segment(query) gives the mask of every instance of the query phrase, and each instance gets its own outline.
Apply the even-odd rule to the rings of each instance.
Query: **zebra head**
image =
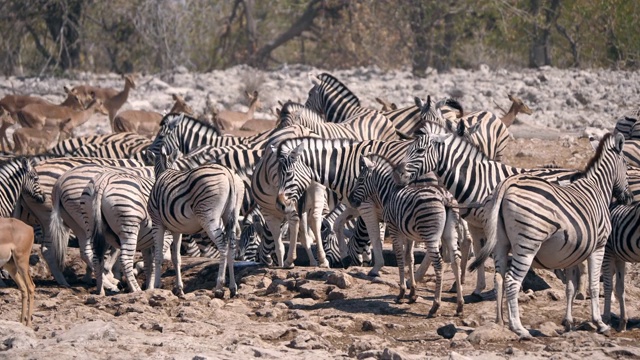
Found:
[[[303,110],[307,109],[304,105],[290,101],[283,104],[279,116],[278,121],[276,125],[276,129],[283,129],[283,128],[298,124],[300,123],[301,116],[303,115]]]
[[[164,143],[168,141],[178,143],[177,135],[177,130],[178,126],[184,118],[185,114],[183,113],[178,114],[174,113],[169,113],[162,118],[160,125],[160,129],[153,142],[149,145],[148,150],[156,154],[160,154],[160,149]]]
[[[283,142],[280,146],[277,153],[278,163],[278,176],[279,184],[278,189],[277,204],[281,209],[287,213],[295,212],[297,204],[311,182],[311,175],[309,170],[304,166],[298,160],[304,148],[304,144],[298,144],[294,149],[291,142]]]
[[[336,122],[342,121],[347,114],[344,108],[356,107],[360,107],[360,102],[358,97],[340,81],[332,75],[327,73],[323,73],[318,75],[309,74],[309,77],[313,84],[313,86],[310,90],[304,106],[318,113],[324,115],[329,121]]]
[[[368,198],[372,195],[374,188],[372,183],[373,177],[373,172],[376,164],[370,155],[364,155],[360,157],[360,171],[353,188],[348,196],[348,201],[352,207],[357,208]]]
[[[404,186],[413,181],[423,174],[436,170],[439,158],[439,150],[437,145],[443,142],[453,135],[449,134],[443,135],[427,134],[417,136],[415,140],[408,147],[404,157],[398,164],[393,174],[395,182],[399,185]]]
[[[41,188],[38,174],[34,166],[33,160],[26,158],[22,158],[22,165],[25,171],[25,178],[22,189],[22,193],[28,195],[34,199],[39,203],[44,203],[46,198],[45,194]]]
[[[627,205],[630,204],[633,199],[633,195],[629,189],[629,185],[627,173],[628,166],[627,163],[626,158],[623,153],[623,148],[625,139],[623,134],[617,134],[614,136],[610,136],[613,138],[614,146],[613,145],[614,161],[615,166],[613,169],[614,173],[613,190],[613,196],[617,199],[619,203]]]
[[[156,154],[155,157],[154,171],[156,179],[164,172],[168,169],[173,169],[174,165],[180,154],[178,150],[169,146],[163,145],[160,150],[160,154]]]

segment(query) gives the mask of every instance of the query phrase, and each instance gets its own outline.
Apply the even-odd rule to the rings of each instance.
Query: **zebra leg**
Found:
[[[532,336],[522,325],[519,314],[518,296],[523,280],[531,266],[536,254],[539,250],[541,242],[537,241],[527,242],[527,248],[515,245],[512,250],[513,255],[510,266],[505,278],[505,287],[508,307],[509,322],[511,330],[515,332],[521,339],[528,339]],[[500,255],[506,263],[507,253],[501,253]],[[496,248],[501,247],[500,240],[501,236],[498,234],[498,244]],[[494,253],[497,260],[497,250]],[[499,251],[504,251],[504,248]]]
[[[604,295],[603,320],[606,323],[610,324],[611,320],[611,311],[613,288],[613,279],[614,273],[618,275],[617,273],[615,257],[610,251],[605,250],[602,268],[603,285]]]
[[[326,187],[318,185],[313,187],[313,191],[307,191],[309,198],[306,204],[312,204],[309,224],[317,245],[316,246],[318,260],[317,264],[321,267],[327,268],[330,267],[322,243],[321,229],[323,212],[326,202]],[[310,256],[312,256],[311,252],[309,250]]]
[[[348,207],[336,218],[334,223],[333,230],[337,237],[342,259],[345,259],[349,257],[349,253],[347,241],[345,239],[344,228],[345,230],[345,225],[349,217],[355,216],[359,213],[355,209]]]
[[[413,270],[415,261],[414,254],[414,240],[408,238],[404,241],[405,247],[405,252],[404,257],[406,262],[409,269],[408,275],[409,279],[409,303],[414,303],[417,301],[416,288],[416,282],[414,272]],[[402,270],[404,273],[404,266]]]
[[[288,219],[288,224],[289,246],[286,259],[283,264],[283,268],[292,268],[295,266],[294,263],[297,258],[297,239],[299,234],[300,226],[300,216],[296,211],[291,213],[287,214]],[[303,236],[305,236],[306,228],[303,231]]]
[[[161,288],[161,279],[162,263],[164,259],[164,254],[167,249],[171,243],[171,241],[165,241],[165,234],[166,230],[159,219],[157,220],[153,219],[153,224],[154,250],[154,258],[153,271],[149,280],[149,285],[147,288],[148,290],[157,288]]]
[[[96,271],[96,289],[95,294],[100,296],[104,296],[105,292],[103,282],[104,273],[103,270],[104,257],[100,258],[95,254],[92,256],[93,262],[93,266]]]
[[[152,275],[154,272],[155,265],[154,258],[153,246],[149,247],[149,248],[142,250],[143,261],[144,265],[145,277],[145,289],[149,289],[151,285]]]
[[[435,284],[433,305],[429,312],[428,317],[434,317],[441,304],[442,285],[443,264],[439,249],[442,232],[439,232],[434,238],[422,238],[422,240],[426,240],[426,244],[427,256],[429,256],[433,265],[436,279]]]
[[[303,212],[300,217],[298,232],[298,234],[301,243],[305,249],[307,256],[309,259],[309,265],[313,267],[319,266],[315,258],[311,249],[311,238],[309,233],[307,232],[308,228],[308,212]]]
[[[577,283],[577,288],[576,299],[583,300],[587,299],[587,281],[588,277],[587,268],[586,262],[581,262],[578,266],[579,271]]]
[[[456,228],[458,239],[462,239],[461,249],[460,276],[460,280],[459,284],[464,285],[466,276],[467,265],[470,254],[470,248],[473,240],[470,233],[467,222],[463,219],[459,219],[459,224]]]
[[[379,223],[378,217],[375,210],[374,205],[367,201],[362,203],[359,209],[360,214],[366,225],[367,231],[369,235],[373,250],[374,264],[373,268],[369,271],[368,275],[376,277],[379,276],[380,269],[384,266],[384,262],[382,244],[382,239],[384,235],[384,230],[381,230]]]
[[[482,241],[484,238],[484,230],[472,225],[468,225],[468,228],[471,234],[472,238],[472,242],[475,254],[479,254],[482,247]],[[477,280],[476,287],[471,295],[482,298],[482,291],[486,288],[485,271],[484,266],[479,266],[476,271],[477,271]],[[465,255],[463,252],[463,258]]]
[[[461,265],[460,252],[458,248],[458,236],[460,236],[459,229],[460,219],[450,208],[446,212],[447,216],[442,238],[443,240],[443,246],[448,249],[451,266],[454,276],[456,289],[457,299],[456,316],[463,316],[463,307],[464,301],[462,293],[462,283],[460,267]]]
[[[566,332],[571,331],[574,323],[572,315],[572,305],[576,295],[576,289],[578,285],[579,281],[580,272],[579,265],[570,267],[564,270],[566,299],[567,301],[565,316],[562,322]]]
[[[234,225],[226,231],[228,251],[227,252],[227,258],[229,274],[229,280],[230,298],[236,297],[237,291],[237,285],[235,280],[234,265],[234,261],[236,245],[237,239],[236,241],[237,230]]]
[[[626,330],[628,319],[626,312],[625,293],[625,284],[626,262],[620,259],[616,259],[615,262],[616,284],[615,289],[616,298],[618,301],[620,306],[619,323],[617,330],[621,332]]]
[[[172,244],[171,251],[172,262],[176,272],[174,292],[177,296],[182,297],[184,296],[183,283],[181,273],[181,257],[180,250],[181,246],[182,234],[180,233],[173,233],[173,240]]]
[[[591,301],[592,321],[597,327],[599,333],[607,333],[611,328],[603,322],[601,316],[599,308],[599,286],[600,274],[605,251],[604,246],[597,249],[588,257],[588,267]],[[606,243],[606,239],[601,243]]]
[[[422,261],[414,276],[415,276],[416,282],[418,282],[422,281],[431,263],[431,259],[428,255],[428,253],[425,253],[425,256],[424,256]]]
[[[93,250],[88,238],[86,236],[78,235],[76,237],[79,243],[80,255],[81,259],[85,262],[86,266],[86,270],[85,274],[81,280],[82,281],[89,284],[92,282],[92,273],[94,272],[94,268],[92,260],[93,258]],[[102,267],[104,270],[104,260],[102,260]]]
[[[142,291],[135,277],[133,269],[134,259],[138,238],[139,228],[139,224],[135,225],[125,231],[123,231],[120,238],[121,242],[120,259],[121,266],[124,272],[130,291],[133,292]]]
[[[215,297],[220,299],[224,298],[224,287],[226,271],[226,268],[231,260],[230,277],[230,284],[232,280],[235,287],[235,278],[231,280],[233,261],[233,251],[230,251],[231,241],[227,241],[225,245],[225,235],[222,228],[220,228],[217,224],[211,223],[206,230],[209,237],[219,249],[220,253],[220,261],[214,294]]]
[[[398,268],[400,292],[396,299],[396,303],[402,303],[406,292],[405,271],[404,256],[403,247],[404,239],[395,231],[391,231],[393,249],[395,254]]]
[[[282,218],[278,218],[271,214],[266,211],[263,215],[265,222],[265,238],[263,242],[266,246],[270,242],[274,244],[277,261],[276,266],[283,266],[284,262],[284,245],[282,241],[281,235],[280,226],[282,222]],[[269,234],[272,234],[271,239],[269,239]]]

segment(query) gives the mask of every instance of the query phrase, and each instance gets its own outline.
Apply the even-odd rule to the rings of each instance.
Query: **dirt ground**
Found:
[[[622,333],[612,330],[609,336],[598,335],[590,324],[590,300],[576,300],[573,310],[576,330],[565,334],[561,325],[565,309],[564,286],[551,272],[541,271],[530,274],[520,295],[521,317],[525,327],[539,331],[533,340],[520,342],[506,327],[495,326],[495,301],[476,302],[469,296],[475,284],[475,274],[467,274],[464,290],[466,303],[463,316],[455,317],[455,294],[445,292],[442,305],[435,317],[427,318],[433,297],[433,276],[418,285],[420,299],[414,304],[396,304],[398,269],[390,266],[384,267],[379,278],[367,277],[368,268],[324,269],[297,266],[293,269],[273,269],[247,264],[237,264],[236,277],[240,284],[239,295],[232,299],[214,299],[212,291],[218,266],[213,261],[200,258],[183,258],[183,269],[186,297],[181,299],[171,294],[174,270],[166,271],[163,278],[163,289],[132,294],[113,294],[103,297],[91,295],[92,288],[78,281],[85,272],[76,248],[71,250],[65,274],[72,284],[72,288],[60,288],[50,277],[42,259],[32,267],[37,289],[33,329],[28,329],[17,323],[20,307],[20,295],[11,281],[8,288],[0,289],[0,358],[83,358],[106,359],[152,358],[173,359],[240,359],[244,358],[295,359],[353,358],[362,359],[420,359],[431,358],[454,359],[557,359],[640,358],[637,306],[640,300],[638,267],[632,265],[627,275],[627,302],[632,320],[627,331]],[[506,162],[516,166],[531,167],[549,164],[576,168],[583,167],[593,152],[587,139],[555,134],[545,139],[517,138],[510,144]],[[514,133],[536,136],[535,131],[515,126]],[[452,273],[446,270],[444,288],[448,290],[452,283]],[[487,284],[492,284],[492,272],[488,272]],[[614,314],[618,312],[618,303],[613,303]]]

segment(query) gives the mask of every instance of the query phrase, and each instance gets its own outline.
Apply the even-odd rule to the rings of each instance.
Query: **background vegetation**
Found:
[[[640,1],[632,0],[288,0],[0,0],[0,72],[5,74],[32,75],[59,74],[67,70],[84,70],[96,72],[159,72],[182,66],[192,71],[207,71],[244,63],[260,68],[274,68],[286,63],[303,63],[325,68],[337,68],[375,65],[386,70],[410,65],[416,75],[424,75],[432,68],[442,72],[454,67],[469,68],[484,63],[492,67],[534,67],[548,65],[559,67],[600,67],[638,69],[640,53]]]

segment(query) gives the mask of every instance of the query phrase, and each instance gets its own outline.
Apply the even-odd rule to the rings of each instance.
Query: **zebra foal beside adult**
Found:
[[[566,186],[556,185],[538,176],[523,174],[512,176],[501,182],[491,196],[484,202],[487,242],[471,265],[472,270],[480,266],[489,255],[493,254],[496,266],[497,322],[502,324],[502,289],[504,280],[508,305],[509,328],[522,338],[530,338],[530,333],[521,325],[518,307],[518,293],[525,275],[531,266],[552,269],[565,269],[575,267],[587,258],[591,296],[592,320],[601,334],[610,328],[602,321],[598,301],[600,271],[605,251],[605,245],[611,231],[609,204],[613,195],[624,204],[631,199],[628,187],[626,162],[622,153],[625,138],[620,134],[613,136],[609,133],[601,141],[595,154],[578,180]],[[576,271],[566,282],[567,307],[563,324],[568,332],[573,324],[571,310],[577,284]],[[509,251],[512,255],[509,263]]]
[[[405,260],[409,268],[410,303],[417,299],[414,269],[414,245],[416,241],[426,242],[427,254],[434,266],[436,279],[433,305],[429,312],[429,316],[433,316],[439,308],[441,302],[443,265],[440,250],[441,239],[443,239],[443,246],[448,250],[456,283],[457,299],[456,317],[462,315],[463,305],[462,287],[460,283],[460,253],[457,247],[457,232],[455,228],[460,219],[456,208],[451,206],[455,201],[447,191],[439,186],[400,187],[393,181],[393,166],[384,157],[375,155],[365,155],[360,158],[360,172],[347,201],[354,207],[358,207],[366,200],[372,200],[377,212],[381,215],[379,220],[386,222],[388,231],[392,241],[398,265],[400,292],[397,299],[398,303],[404,298],[406,290],[405,275]]]
[[[149,288],[159,288],[161,284],[161,267],[164,253],[169,245],[164,240],[165,231],[170,231],[173,236],[172,260],[176,273],[176,291],[180,296],[184,294],[180,265],[180,245],[183,234],[195,234],[204,230],[219,250],[221,259],[214,295],[219,298],[225,297],[223,287],[227,264],[229,268],[229,285],[231,297],[235,296],[237,289],[233,267],[234,256],[236,245],[236,235],[239,230],[238,219],[243,200],[244,186],[242,179],[230,169],[217,164],[204,165],[187,171],[179,171],[172,168],[178,154],[176,150],[162,146],[160,154],[156,154],[155,167],[156,181],[151,190],[148,205],[148,211],[153,223],[152,231],[155,245],[154,254],[155,267],[149,282]]]

